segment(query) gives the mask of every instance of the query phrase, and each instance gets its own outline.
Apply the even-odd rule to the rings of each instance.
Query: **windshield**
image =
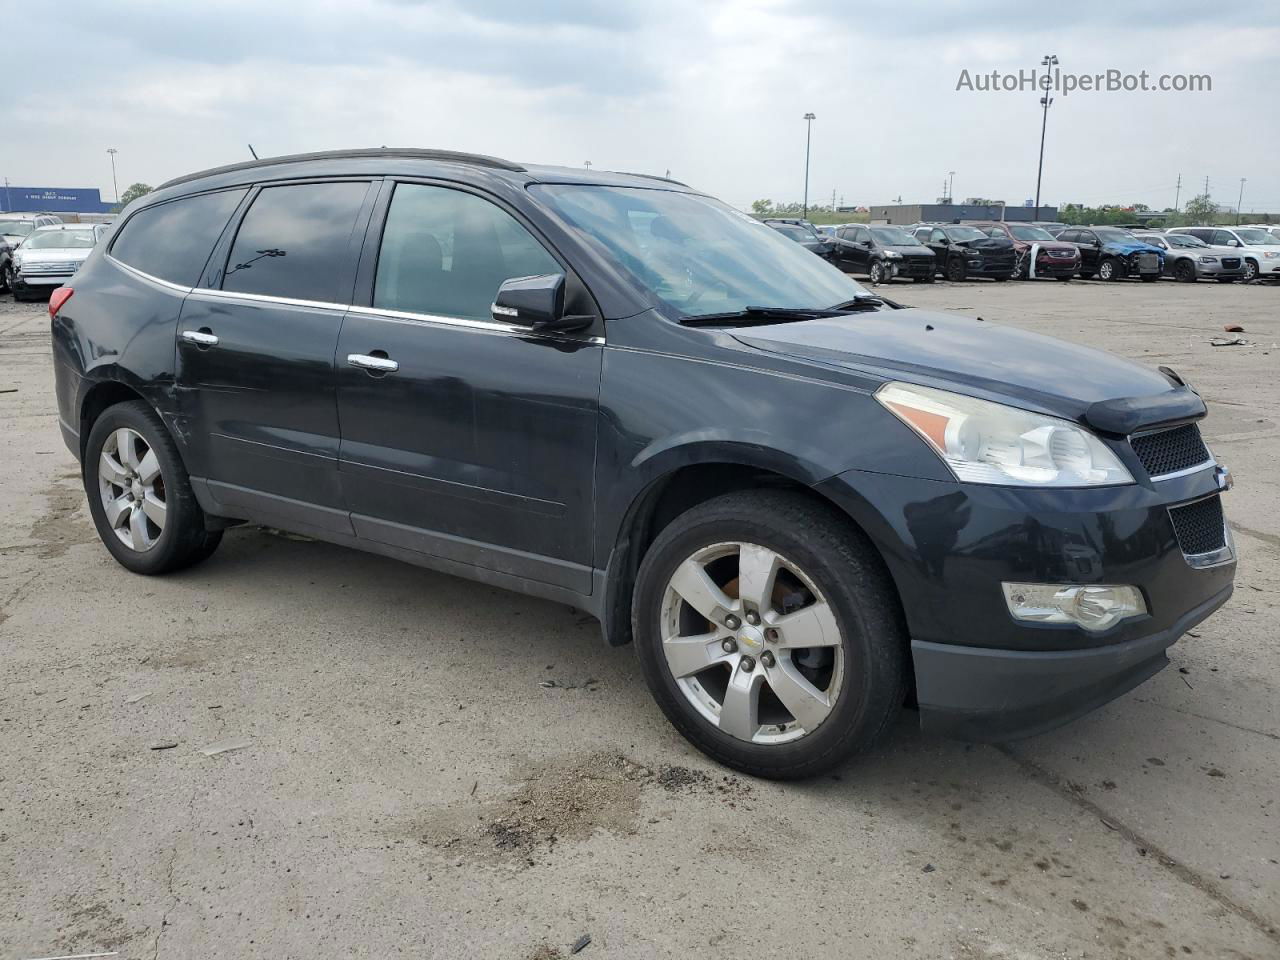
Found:
[[[1199,239],[1188,235],[1168,235],[1164,238],[1171,247],[1188,248],[1206,248],[1208,245]]]
[[[23,245],[23,249],[45,249],[62,248],[66,249],[83,248],[92,248],[95,244],[95,235],[92,229],[77,230],[53,229],[53,230],[35,232]]]
[[[813,239],[813,235],[803,228],[796,225],[784,224],[773,224],[770,228],[796,241],[805,241]]]
[[[1095,228],[1094,231],[1103,242],[1132,243],[1137,241],[1136,237],[1126,231],[1115,228]]]
[[[1280,240],[1278,240],[1267,231],[1259,229],[1247,229],[1237,228],[1235,232],[1239,239],[1246,244],[1261,245],[1280,244]]]
[[[873,235],[880,243],[888,245],[903,245],[910,246],[919,245],[919,241],[902,229],[891,226],[874,226],[869,229]]]
[[[865,289],[834,267],[770,227],[709,197],[658,189],[580,185],[533,184],[529,189],[572,227],[598,243],[643,286],[676,311],[688,317],[741,311],[756,306],[775,308],[828,308],[868,294]],[[809,231],[789,225],[781,225],[807,238]]]
[[[0,235],[21,236],[27,236],[33,231],[33,224],[31,221],[21,220],[0,219]]]
[[[966,242],[975,240],[988,239],[986,234],[974,227],[966,226],[949,227],[948,234],[953,241],[960,242]]]
[[[1031,226],[1014,226],[1009,228],[1013,236],[1020,240],[1031,242],[1053,242],[1055,239],[1050,233],[1041,227]]]

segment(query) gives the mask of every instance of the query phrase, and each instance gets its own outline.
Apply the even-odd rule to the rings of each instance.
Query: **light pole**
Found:
[[[1244,186],[1246,182],[1246,178],[1240,178],[1240,188],[1237,206],[1236,218],[1235,223],[1239,226],[1241,216],[1243,192]]]
[[[592,165],[591,161],[587,160],[588,161],[584,161],[584,168],[589,171]]]
[[[806,122],[806,153],[804,187],[803,210],[802,216],[807,220],[807,202],[809,183],[810,150],[811,140],[811,127],[812,121],[817,118],[813,112],[806,112],[803,118]]]
[[[1042,86],[1046,93],[1039,99],[1042,106],[1042,131],[1039,156],[1034,219],[1039,220],[1040,199],[1045,139],[1047,124],[1047,111],[1054,99],[1048,95],[1048,84]],[[1050,69],[1058,64],[1058,58],[1054,55],[1046,55],[1040,63],[1046,68],[1044,77],[1048,77]]]
[[[110,155],[112,169],[113,183],[113,190],[115,198],[115,203],[119,204],[120,198],[116,173],[115,156],[118,152],[116,148],[108,148],[106,152]]]
[[[955,171],[949,171],[948,176],[948,180],[947,199],[949,203],[954,204],[954,196],[953,187]]]

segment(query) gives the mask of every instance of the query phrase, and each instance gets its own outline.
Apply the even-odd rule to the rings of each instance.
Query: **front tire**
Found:
[[[223,534],[205,529],[205,516],[196,500],[185,468],[169,432],[155,411],[142,401],[131,401],[108,408],[94,423],[86,445],[82,475],[92,517],[105,547],[120,564],[136,573],[151,575],[176,571],[204,560],[215,550]]]
[[[886,279],[886,272],[884,264],[880,261],[875,261],[871,263],[869,270],[869,282],[874,285],[882,284]]]
[[[1177,280],[1181,282],[1195,282],[1197,278],[1197,274],[1195,264],[1188,259],[1182,259],[1177,262],[1174,273]]]
[[[1259,271],[1258,263],[1250,259],[1246,259],[1244,265],[1244,274],[1242,278],[1243,282],[1251,282],[1257,278]]]
[[[13,271],[11,263],[6,263],[0,270],[0,292],[11,292],[13,285]]]
[[[1112,257],[1108,257],[1102,261],[1099,267],[1098,276],[1101,281],[1108,282],[1121,280],[1124,274],[1124,271],[1119,261]]]
[[[878,554],[860,531],[835,510],[801,495],[778,491],[756,490],[723,496],[693,508],[671,522],[650,547],[639,570],[633,598],[633,630],[642,671],[654,697],[673,726],[694,745],[720,763],[752,775],[776,779],[813,777],[874,744],[883,736],[903,704],[907,671],[907,635],[895,592]]]
[[[966,279],[967,269],[963,260],[957,257],[953,257],[947,262],[946,269],[946,279],[953,282],[959,282]]]

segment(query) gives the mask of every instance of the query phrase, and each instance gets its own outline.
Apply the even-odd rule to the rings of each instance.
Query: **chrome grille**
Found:
[[[1153,478],[1192,468],[1209,462],[1211,458],[1196,424],[1186,424],[1175,428],[1137,435],[1130,438],[1131,446],[1147,473]]]

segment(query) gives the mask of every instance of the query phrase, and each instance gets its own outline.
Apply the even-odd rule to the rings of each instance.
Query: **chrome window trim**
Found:
[[[396,322],[449,326],[482,332],[511,335],[532,336],[603,346],[606,340],[602,337],[575,337],[557,334],[540,334],[526,326],[498,322],[446,316],[362,306],[349,307],[351,313]]]
[[[226,290],[213,288],[193,288],[190,295],[202,298],[223,299],[266,303],[285,306],[293,306],[305,308],[316,308],[345,311],[350,309],[350,305],[334,302],[309,300]]]
[[[109,252],[104,254],[104,258],[127,273],[172,291],[187,294],[191,293],[194,288],[174,283],[147,273],[129,265],[118,259]]]

